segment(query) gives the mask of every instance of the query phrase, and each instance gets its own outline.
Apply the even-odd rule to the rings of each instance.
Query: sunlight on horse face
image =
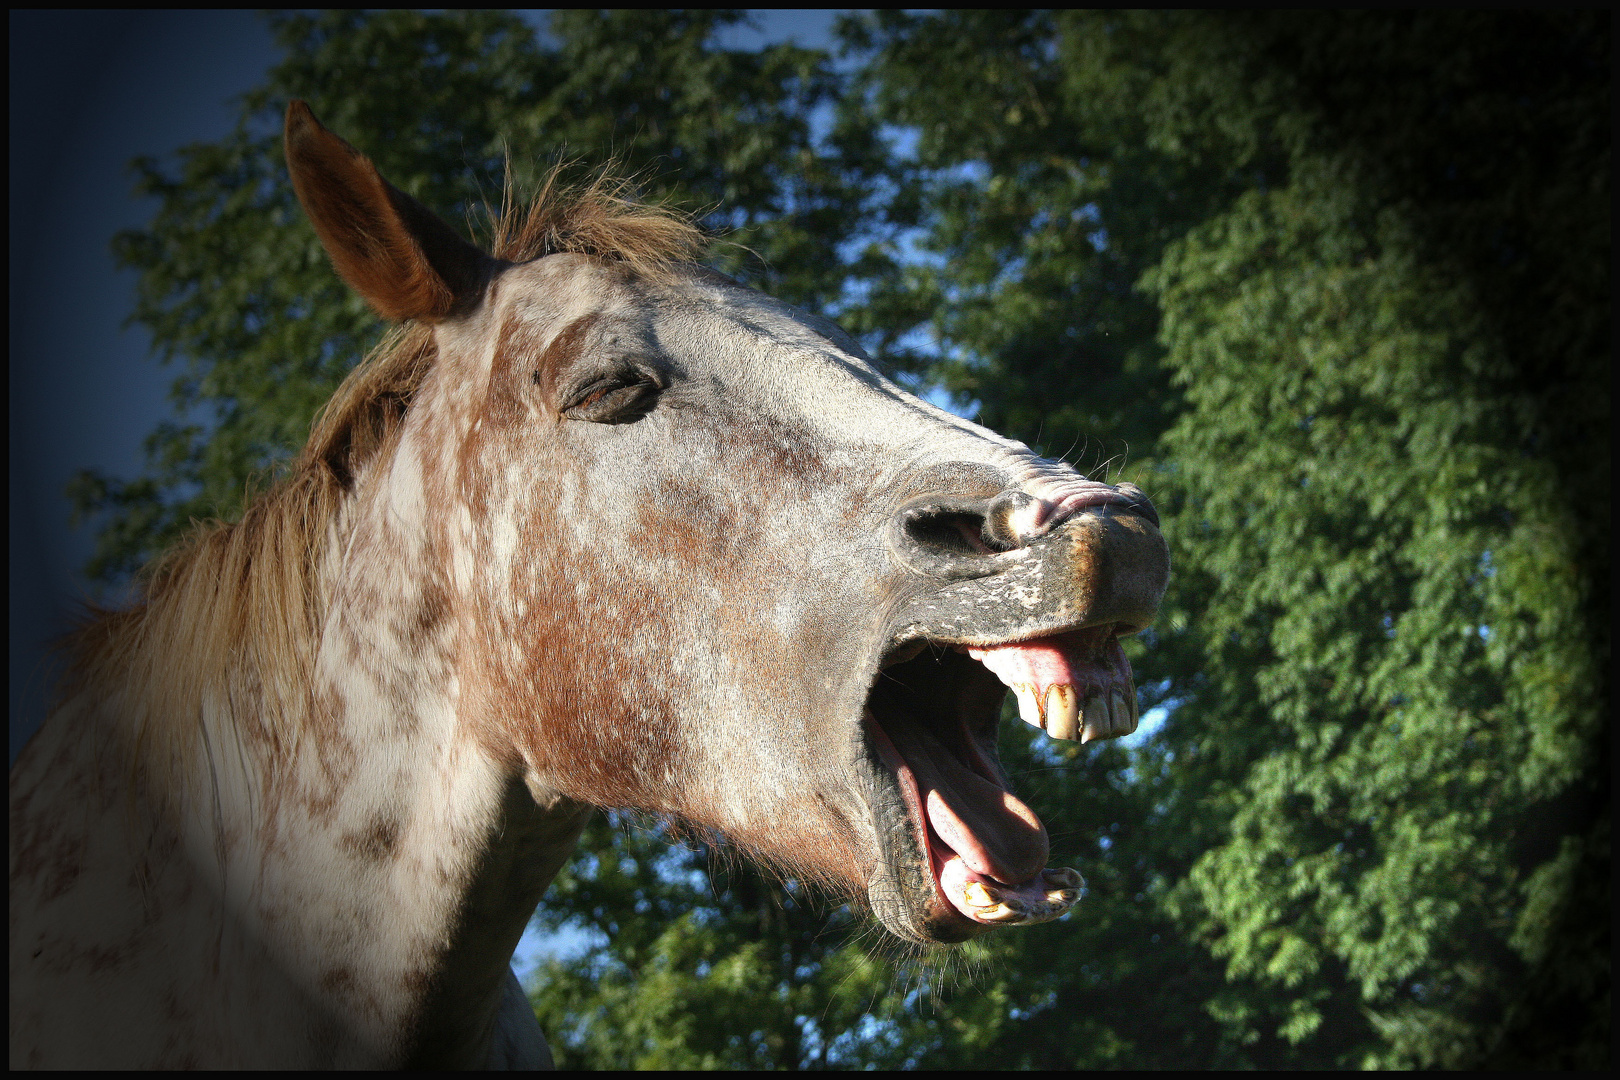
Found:
[[[842,331],[690,262],[545,247],[508,262],[474,249],[296,107],[289,112],[288,145],[295,186],[337,268],[380,312],[433,324],[436,355],[380,482],[361,481],[389,502],[385,538],[357,542],[368,575],[402,548],[414,553],[396,577],[419,596],[420,622],[454,672],[452,711],[500,758],[521,760],[530,789],[591,805],[638,809],[719,834],[784,870],[867,900],[888,928],[921,943],[962,939],[993,925],[1054,919],[1079,898],[1079,874],[1046,868],[1046,828],[1010,791],[997,761],[995,730],[1004,685],[1016,692],[1022,717],[1058,738],[1107,738],[1135,729],[1135,690],[1116,638],[1148,624],[1164,587],[1168,561],[1152,507],[1133,487],[1102,485],[900,391]]]
[[[713,274],[696,270],[654,285],[579,256],[557,255],[505,271],[471,327],[443,331],[434,392],[472,400],[453,411],[463,449],[451,466],[478,477],[475,505],[462,502],[443,524],[441,542],[459,571],[456,591],[484,613],[487,692],[526,760],[571,796],[598,805],[646,807],[719,829],[821,875],[853,879],[863,845],[848,823],[865,817],[861,709],[908,571],[889,552],[887,525],[924,473],[1006,453],[1007,447],[899,393],[875,374],[843,334]],[[654,386],[632,414],[597,423],[563,417],[568,402],[605,380],[647,380]],[[1006,485],[999,478],[976,493],[993,497]]]
[[[896,515],[930,495],[984,504],[1029,487],[1051,506],[1087,483],[1010,442],[922,403],[881,378],[856,344],[834,327],[697,267],[652,281],[584,256],[559,254],[503,270],[474,314],[439,327],[440,360],[400,453],[419,439],[438,561],[452,567],[454,606],[478,613],[463,622],[477,642],[461,672],[503,744],[516,748],[538,784],[589,804],[644,809],[715,830],[792,872],[871,899],[883,920],[906,937],[950,940],[997,922],[1036,921],[1065,911],[1076,895],[1070,875],[1044,870],[1044,828],[1009,794],[994,762],[994,704],[1003,687],[962,687],[958,705],[975,704],[954,755],[925,734],[907,742],[912,757],[956,757],[920,791],[905,762],[884,769],[866,699],[895,641],[898,615],[952,578],[918,573],[896,549]],[[1035,617],[1009,635],[969,623],[933,645],[991,644],[1094,627],[1135,630],[1163,584],[1152,543],[1135,545],[1148,580],[1121,604],[1054,626]],[[895,868],[873,829],[888,804],[913,802],[914,851]],[[1119,681],[1093,640],[1067,649],[1073,660],[1050,684]],[[1106,716],[1109,700],[1093,694],[1093,722],[1104,737],[1134,727],[1134,702],[1120,702],[1117,731]],[[938,822],[974,848],[963,871]],[[994,594],[995,565],[973,567],[980,594]],[[599,415],[581,416],[577,404],[596,396]],[[918,545],[968,543],[947,533]]]
[[[1119,639],[1150,624],[1167,581],[1168,555],[1152,505],[1132,484],[1104,485],[901,391],[843,331],[697,265],[695,229],[599,190],[535,204],[489,254],[474,247],[293,102],[285,142],[294,188],[335,268],[382,316],[408,324],[344,381],[285,480],[229,524],[208,525],[155,569],[140,605],[97,615],[75,639],[75,681],[11,772],[12,1063],[27,1065],[536,1066],[549,1058],[508,962],[524,927],[595,806],[653,814],[868,907],[889,932],[925,946],[1060,917],[1080,900],[1080,874],[1052,866],[1042,818],[1013,794],[997,757],[997,729],[1009,688],[1022,718],[1057,739],[1102,740],[1135,730],[1137,699]]]

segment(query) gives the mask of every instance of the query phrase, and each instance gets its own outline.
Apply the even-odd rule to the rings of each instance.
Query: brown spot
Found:
[[[27,795],[17,799],[13,806],[12,882],[14,887],[20,882],[29,881],[37,883],[42,901],[54,899],[67,893],[77,880],[87,855],[88,844],[81,830],[68,830],[59,817],[48,813],[34,813]]]
[[[428,969],[414,968],[405,973],[401,978],[401,983],[404,987],[415,999],[419,1000],[426,995],[432,984],[432,974]]]
[[[551,342],[536,359],[536,370],[540,372],[542,385],[548,397],[555,407],[554,390],[557,377],[568,369],[579,357],[584,350],[586,337],[601,319],[601,312],[592,312],[574,320],[555,335]]]
[[[374,861],[382,861],[391,857],[397,846],[402,826],[397,818],[384,815],[374,819],[368,828],[358,833],[352,833],[344,837],[341,846],[356,858]]]
[[[555,417],[559,411],[556,395],[556,381],[583,353],[588,333],[600,318],[600,313],[588,314],[572,321],[546,343],[544,329],[523,318],[519,311],[511,311],[504,319],[497,335],[491,388],[484,414],[487,423],[505,428],[523,422],[529,415],[530,403],[537,397],[550,416]]]
[[[585,352],[588,338],[601,318],[601,313],[593,312],[575,319],[556,334],[542,352],[533,357],[534,380],[539,385],[543,399],[554,415],[560,413],[562,404],[559,400],[557,388],[560,381]]]
[[[824,487],[834,482],[825,463],[816,448],[816,439],[809,430],[795,426],[789,429],[778,426],[770,430],[767,436],[758,440],[754,460],[768,465],[767,473],[793,485],[800,490]]]
[[[333,995],[343,994],[353,990],[357,984],[356,975],[351,967],[346,965],[326,970],[320,977],[319,984],[323,990]]]
[[[632,540],[648,553],[677,559],[708,578],[722,579],[740,562],[748,562],[755,552],[759,541],[753,518],[733,501],[707,486],[683,476],[668,479],[658,490],[637,501],[637,516],[640,528]],[[656,604],[656,597],[648,597],[649,605]]]
[[[103,946],[87,948],[79,951],[78,959],[91,973],[102,974],[119,970],[126,966],[131,959],[134,950],[127,945],[123,947],[111,947]]]
[[[425,573],[422,577],[417,604],[400,620],[399,630],[401,639],[407,650],[413,655],[425,652],[432,641],[442,630],[450,614],[450,604],[446,588],[437,573]]]

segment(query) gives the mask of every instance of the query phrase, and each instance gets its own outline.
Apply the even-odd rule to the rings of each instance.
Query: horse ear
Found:
[[[285,150],[294,189],[338,273],[384,317],[395,320],[416,319],[433,322],[476,308],[497,263],[490,256],[466,241],[432,211],[384,180],[370,160],[319,122],[304,101],[294,99],[288,107],[285,124]]]

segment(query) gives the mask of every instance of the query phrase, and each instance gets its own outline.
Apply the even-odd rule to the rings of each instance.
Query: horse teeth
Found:
[[[1133,732],[1137,726],[1134,709],[1130,703],[1126,694],[1121,689],[1115,689],[1112,693],[1112,706],[1113,730],[1115,735],[1127,735]],[[1128,698],[1134,699],[1134,686]]]
[[[971,905],[977,908],[989,908],[1000,903],[980,881],[970,881],[963,890],[964,899]]]
[[[1038,728],[1044,728],[1044,717],[1041,705],[1036,696],[1034,687],[1029,684],[1019,684],[1013,688],[1017,698],[1020,716],[1024,721]]]
[[[1078,717],[1077,698],[1073,687],[1068,684],[1055,684],[1048,688],[1045,699],[1046,731],[1053,738],[1071,740],[1076,738]]]
[[[1040,914],[1024,901],[1016,897],[999,897],[982,882],[971,881],[963,888],[963,896],[966,902],[975,909],[976,917],[986,922],[1005,923],[1024,922]]]
[[[1084,743],[1109,737],[1112,732],[1109,706],[1106,699],[1100,691],[1094,691],[1087,698],[1079,710],[1078,717],[1081,729],[1080,741]]]
[[[1045,883],[1057,889],[1066,890],[1078,890],[1084,887],[1084,879],[1075,869],[1068,867],[1058,867],[1044,870],[1042,875]]]
[[[995,904],[993,907],[978,910],[978,917],[986,921],[1002,923],[1027,921],[1031,914],[1021,905],[1015,907],[1005,902]]]

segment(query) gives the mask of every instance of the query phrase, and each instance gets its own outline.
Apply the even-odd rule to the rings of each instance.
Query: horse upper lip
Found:
[[[1111,513],[1074,514],[1058,526],[1030,540],[1016,557],[964,553],[959,557],[964,573],[915,575],[908,584],[913,591],[900,604],[891,621],[885,645],[891,649],[914,638],[974,645],[998,644],[1102,625],[1115,626],[1117,633],[1132,633],[1151,624],[1168,579],[1169,557],[1163,535],[1145,516],[1135,513]]]
[[[1118,506],[1145,518],[1156,527],[1161,524],[1156,508],[1143,492],[1133,484],[1123,483],[1113,487],[1099,485],[1099,490],[1086,491],[1063,501],[1059,508],[1059,512],[1070,514],[1105,506]]]

